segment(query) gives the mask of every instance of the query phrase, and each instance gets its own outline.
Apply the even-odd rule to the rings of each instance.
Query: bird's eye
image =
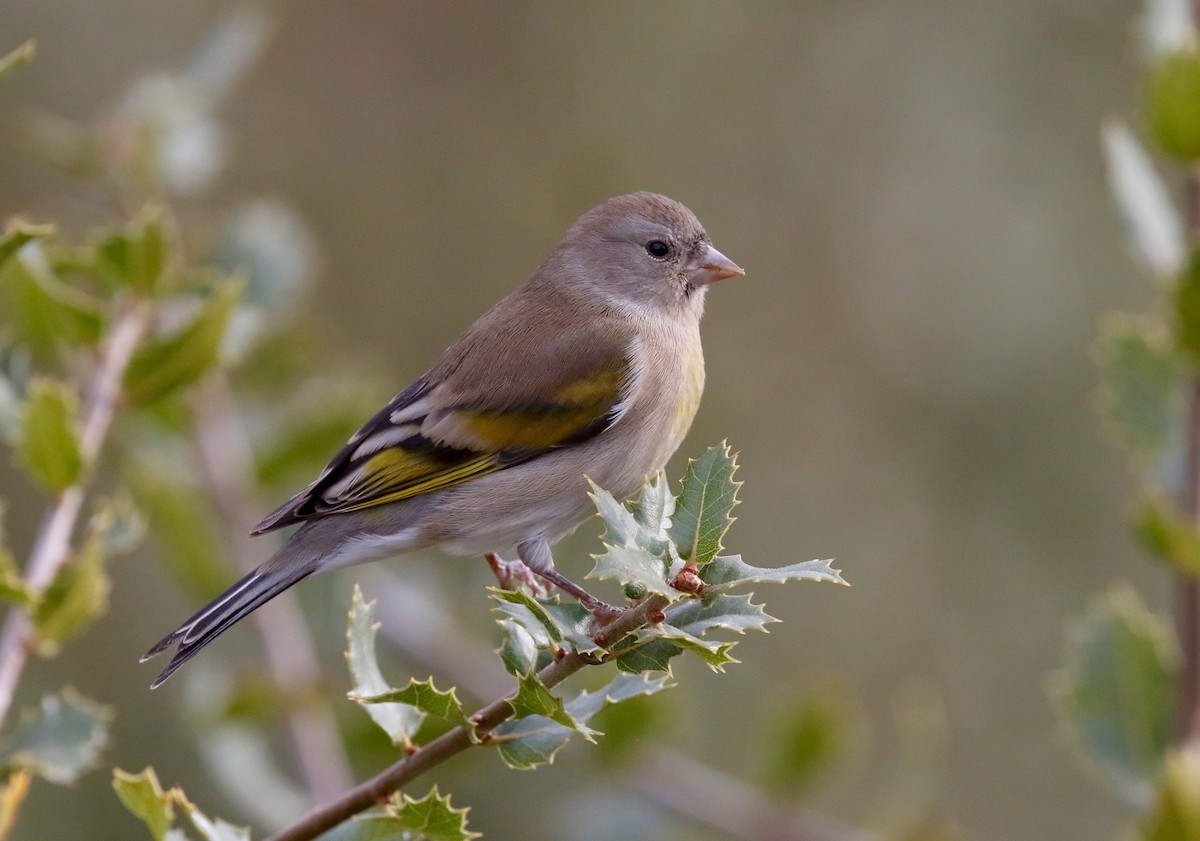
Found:
[[[648,242],[645,246],[646,252],[652,257],[656,259],[662,259],[668,256],[671,251],[669,244],[661,240],[655,240]]]

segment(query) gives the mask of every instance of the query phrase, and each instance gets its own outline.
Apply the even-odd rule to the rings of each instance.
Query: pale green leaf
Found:
[[[705,584],[706,593],[720,592],[741,585],[755,583],[784,583],[790,581],[811,581],[846,584],[839,571],[830,566],[831,560],[812,560],[774,568],[759,568],[745,563],[740,555],[716,556],[708,566],[701,568],[700,575]]]
[[[1133,520],[1134,533],[1151,553],[1181,572],[1194,577],[1200,577],[1200,537],[1197,533],[1195,524],[1179,514],[1171,501],[1163,498],[1161,494],[1148,494],[1140,501]]]
[[[1194,746],[1166,756],[1162,775],[1157,784],[1152,807],[1142,823],[1138,837],[1140,841],[1198,841],[1200,837],[1200,749]]]
[[[28,64],[33,60],[36,50],[36,39],[30,39],[0,58],[0,80]]]
[[[138,774],[130,774],[120,769],[114,769],[113,787],[121,801],[132,814],[144,822],[156,841],[163,841],[174,820],[173,799],[171,792],[164,792],[153,769],[148,767]]]
[[[376,659],[375,642],[377,628],[372,619],[372,603],[365,602],[360,588],[355,585],[348,623],[346,657],[352,682],[351,694],[355,697],[371,697],[381,695],[391,690],[388,682],[383,678]],[[421,710],[408,704],[396,703],[371,703],[361,705],[367,713],[387,734],[393,743],[407,748],[412,745],[412,739],[425,717]]]
[[[752,602],[749,595],[732,595],[725,593],[709,594],[701,600],[692,600],[666,608],[664,625],[675,627],[695,636],[701,636],[714,629],[723,629],[741,633],[750,630],[764,630],[767,624],[778,621],[766,613],[761,605]]]
[[[42,358],[49,357],[65,345],[78,344],[95,345],[103,335],[107,315],[101,303],[77,287],[66,284],[55,274],[39,244],[35,243],[26,246],[0,269],[0,289],[4,294],[3,302],[7,318],[17,339],[26,344]]]
[[[618,669],[623,672],[638,673],[649,671],[660,671],[671,674],[670,660],[683,653],[683,648],[660,638],[644,637],[639,638],[629,637],[614,646],[614,652],[618,654],[616,661]]]
[[[721,541],[735,519],[729,514],[737,502],[736,495],[741,483],[733,480],[733,475],[736,470],[736,456],[731,453],[727,444],[722,442],[697,459],[690,460],[676,502],[676,506],[669,534],[683,560],[699,565],[707,564],[722,548]]]
[[[223,338],[231,315],[244,287],[236,280],[226,280],[216,286],[211,296],[202,303],[194,317],[182,328],[168,335],[148,340],[137,350],[126,372],[125,381],[126,395],[131,402],[144,403],[157,399],[196,381],[218,364]]]
[[[505,721],[494,732],[494,740],[498,745],[503,760],[511,767],[518,769],[529,769],[552,762],[555,755],[569,740],[575,730],[540,716],[531,716],[522,719]],[[666,688],[667,676],[652,678],[641,675],[619,673],[602,689],[594,693],[582,692],[565,704],[566,711],[577,723],[584,724],[605,706],[641,696],[652,694]]]
[[[467,829],[467,809],[456,809],[452,807],[449,796],[441,797],[436,786],[423,798],[416,800],[403,793],[395,794],[385,808],[355,818],[321,839],[331,841],[467,841],[481,836]]]
[[[7,735],[0,747],[0,759],[6,767],[24,768],[56,784],[70,784],[94,764],[108,737],[108,724],[112,716],[110,709],[82,697],[70,689],[65,689],[58,695],[44,696],[38,708],[24,710],[14,731]]]
[[[643,639],[643,635],[656,641],[660,640],[685,651],[690,651],[699,656],[702,661],[714,671],[723,672],[726,664],[739,662],[728,653],[736,643],[725,641],[716,641],[702,639],[679,628],[665,623],[650,629],[644,630],[635,635],[635,640]]]
[[[389,689],[381,694],[370,696],[350,695],[351,699],[365,705],[384,703],[402,703],[418,708],[424,712],[458,725],[468,727],[472,726],[467,717],[453,687],[444,692],[434,687],[432,677],[422,682],[410,677],[410,684],[402,689]]]
[[[1162,324],[1148,319],[1134,319],[1124,316],[1107,319],[1102,327],[1097,353],[1103,381],[1098,396],[1099,407],[1108,427],[1122,443],[1139,453],[1153,456],[1169,442],[1181,423],[1184,411],[1183,383],[1187,365],[1173,345],[1171,336]]]
[[[498,603],[498,611],[519,624],[531,635],[539,647],[561,644],[565,640],[564,632],[546,610],[543,604],[535,599],[524,591],[511,591],[488,587],[490,597]]]
[[[536,674],[518,675],[518,689],[515,695],[508,699],[514,711],[514,718],[519,720],[530,716],[543,717],[580,733],[590,741],[594,741],[591,731],[573,718],[567,711],[562,699],[551,692],[541,681]]]
[[[593,569],[585,576],[590,579],[602,579],[617,580],[623,584],[632,583],[644,585],[646,590],[673,598],[679,598],[683,595],[666,581],[667,565],[662,558],[639,546],[609,545],[604,553],[593,556],[594,564]]]
[[[1052,692],[1062,719],[1087,759],[1095,764],[1131,804],[1142,806],[1148,801],[1174,731],[1177,659],[1168,628],[1140,602],[1133,590],[1121,586],[1097,600],[1073,633],[1065,667],[1053,677]]]
[[[79,402],[76,393],[64,383],[46,378],[32,380],[21,413],[21,427],[17,447],[17,459],[38,482],[53,492],[61,492],[78,480],[84,466],[79,439]]]
[[[1160,56],[1150,69],[1150,76],[1146,99],[1146,108],[1149,127],[1162,150],[1173,157],[1187,161],[1200,158],[1200,52],[1191,47]]]
[[[148,204],[121,230],[105,234],[95,244],[96,264],[99,272],[113,288],[129,287],[141,295],[152,295],[168,289],[172,278],[175,234],[164,208],[156,204]]]
[[[536,667],[538,653],[536,642],[523,625],[511,620],[498,620],[504,634],[504,639],[496,652],[500,657],[507,671],[515,676],[530,674]]]

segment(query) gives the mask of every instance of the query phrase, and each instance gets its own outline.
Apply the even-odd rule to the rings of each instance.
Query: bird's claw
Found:
[[[523,585],[527,588],[531,595],[537,598],[547,598],[553,593],[553,585],[537,575],[520,559],[506,560],[495,553],[487,553],[485,557],[488,564],[502,589],[515,591]]]

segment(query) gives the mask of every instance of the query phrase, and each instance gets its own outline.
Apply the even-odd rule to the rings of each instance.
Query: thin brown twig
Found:
[[[275,598],[270,612],[257,611],[253,615],[263,641],[268,666],[274,680],[285,697],[297,696],[309,699],[288,709],[288,727],[302,774],[313,803],[327,802],[352,786],[354,779],[332,711],[309,690],[321,682],[321,672],[312,639],[296,599],[286,592]],[[265,509],[248,480],[254,471],[250,444],[227,379],[219,373],[211,376],[191,401],[197,416],[197,444],[205,477],[230,534],[230,552],[243,572],[248,572],[267,560],[273,548],[269,538],[247,539],[257,521],[254,512]]]
[[[334,801],[314,810],[289,827],[271,837],[266,841],[309,841],[365,810],[383,801],[406,784],[475,744],[470,729],[459,726],[417,749],[403,759],[369,780],[352,789]],[[668,603],[664,597],[655,595],[635,606],[627,609],[596,634],[597,644],[609,649],[632,631],[647,625]],[[505,698],[500,698],[472,715],[475,739],[487,744],[487,736],[500,724],[513,715],[513,709]],[[553,687],[581,669],[596,662],[593,658],[571,651],[539,672],[539,678],[546,687]]]
[[[80,437],[80,451],[85,468],[84,477],[61,492],[45,514],[25,570],[27,583],[33,592],[40,592],[49,586],[69,557],[70,542],[86,497],[86,481],[91,468],[97,461],[121,399],[124,374],[136,348],[147,328],[152,312],[152,303],[143,299],[133,299],[110,333],[100,358]],[[33,628],[29,611],[14,605],[10,609],[0,636],[0,723],[6,718],[27,659]]]

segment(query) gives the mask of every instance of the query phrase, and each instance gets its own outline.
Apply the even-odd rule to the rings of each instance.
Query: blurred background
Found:
[[[1153,606],[1166,608],[1165,575],[1140,557],[1124,525],[1131,491],[1122,453],[1105,443],[1090,403],[1097,377],[1090,354],[1100,314],[1115,308],[1143,310],[1154,292],[1128,259],[1106,187],[1097,130],[1108,113],[1137,117],[1130,27],[1138,4],[1114,0],[681,2],[277,4],[269,7],[267,47],[220,109],[225,165],[190,217],[264,195],[288,204],[309,228],[317,256],[316,285],[305,306],[323,319],[311,365],[360,369],[379,405],[418,374],[453,336],[528,274],[578,215],[611,195],[645,188],[684,201],[747,275],[712,290],[704,328],[709,383],[698,420],[670,472],[724,437],[741,452],[742,506],[726,545],[760,566],[833,556],[853,587],[795,586],[758,592],[783,623],[736,650],[743,662],[723,677],[688,662],[655,714],[666,741],[702,761],[758,783],[771,775],[761,723],[785,716],[789,700],[816,691],[844,716],[843,755],[830,774],[801,793],[805,804],[854,825],[878,822],[904,798],[905,781],[924,780],[938,816],[978,841],[1113,838],[1126,819],[1113,796],[1081,768],[1054,719],[1046,676],[1062,663],[1065,628],[1110,581],[1130,579]],[[27,108],[88,122],[124,98],[132,82],[155,70],[178,70],[236,5],[226,2],[0,0],[0,52],[33,35],[39,42],[37,61],[0,93],[0,212],[59,222],[75,233],[112,214],[105,197],[39,161],[15,129]],[[236,822],[253,820],[207,776],[184,714],[185,682],[146,692],[155,669],[136,665],[145,648],[199,605],[166,580],[150,549],[116,567],[113,608],[97,631],[52,662],[31,664],[19,703],[66,682],[119,709],[109,761],[133,771],[153,763],[166,784],[180,782],[206,810]],[[585,744],[572,744],[551,769],[507,772],[494,757],[461,758],[438,778],[491,839],[711,838],[591,773]],[[139,837],[99,770],[70,791],[37,786],[15,837],[52,838],[50,827],[87,826],[90,839]],[[341,695],[344,605],[367,570],[351,570],[300,587],[334,699]],[[491,648],[483,563],[428,557],[392,565],[434,579]],[[257,662],[256,637],[248,626],[235,629],[205,656]],[[597,544],[589,525],[559,551],[560,567],[581,577]],[[39,509],[16,500],[13,533],[27,535]]]

